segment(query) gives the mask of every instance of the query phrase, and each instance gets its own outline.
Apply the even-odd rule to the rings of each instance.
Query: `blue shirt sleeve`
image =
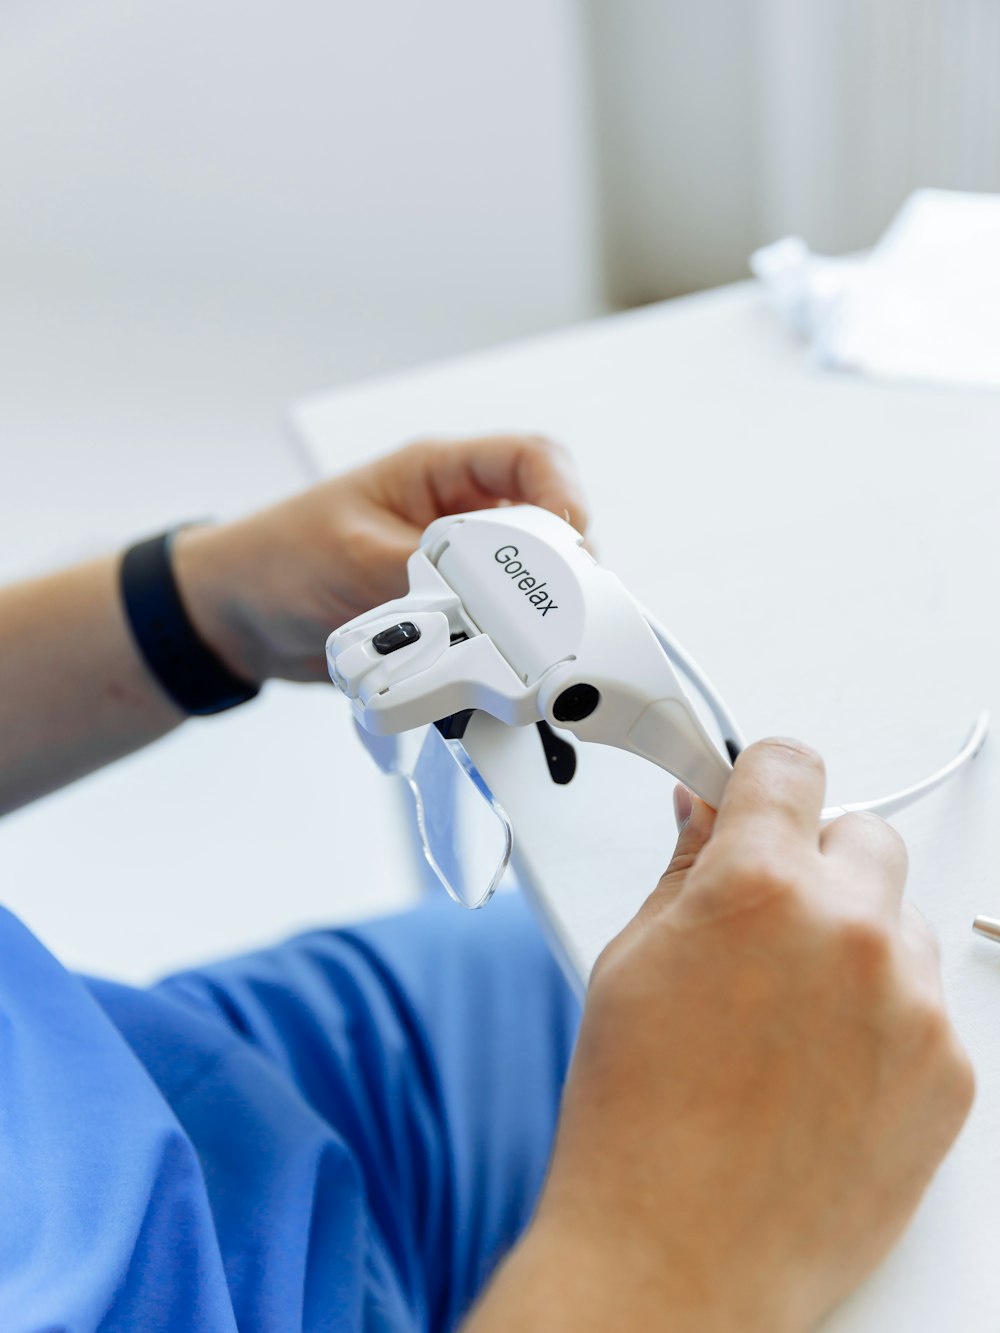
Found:
[[[528,1221],[544,1173],[578,1011],[517,894],[482,913],[464,913],[449,903],[339,931],[321,931],[268,950],[173,977],[148,990],[70,975],[17,920],[0,909],[0,1172],[0,1327],[7,1333],[182,1330],[187,1333],[311,1333],[315,1330],[448,1330],[456,1327],[494,1266]]]
[[[148,1075],[80,980],[65,971],[15,917],[0,909],[0,1194],[0,1327],[10,1331],[115,1328],[236,1330],[221,1257],[195,1151]]]

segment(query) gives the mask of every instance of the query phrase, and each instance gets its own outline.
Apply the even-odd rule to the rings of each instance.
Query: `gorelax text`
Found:
[[[530,603],[544,616],[550,611],[560,608],[544,590],[547,586],[547,581],[539,582],[524,566],[518,559],[519,549],[513,545],[506,545],[495,551],[494,560],[503,567],[505,573],[515,582],[518,589],[522,591]]]

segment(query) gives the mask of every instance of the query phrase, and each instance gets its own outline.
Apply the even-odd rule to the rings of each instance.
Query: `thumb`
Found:
[[[678,818],[679,834],[672,859],[660,879],[650,900],[658,909],[667,906],[682,892],[688,874],[696,862],[701,851],[710,838],[714,827],[717,812],[681,785],[675,790],[675,810]]]

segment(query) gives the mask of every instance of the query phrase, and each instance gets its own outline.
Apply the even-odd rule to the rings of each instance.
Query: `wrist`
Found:
[[[611,1219],[603,1217],[599,1237],[579,1227],[537,1219],[498,1272],[462,1333],[492,1333],[515,1326],[523,1333],[600,1333],[612,1328],[641,1328],[672,1333],[808,1333],[813,1321],[794,1313],[779,1290],[780,1278],[758,1273],[750,1285],[756,1291],[749,1295],[734,1268],[702,1276],[694,1246],[684,1246],[674,1260],[660,1250],[634,1244],[634,1236],[618,1235]]]
[[[272,675],[265,645],[255,630],[255,616],[245,590],[253,588],[254,576],[238,541],[231,538],[231,528],[206,524],[182,528],[174,535],[171,548],[171,562],[175,580],[189,618],[201,639],[230,671],[250,684],[261,685]]]

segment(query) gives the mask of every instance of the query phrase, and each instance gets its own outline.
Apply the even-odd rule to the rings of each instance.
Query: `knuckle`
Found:
[[[758,903],[765,900],[778,900],[785,901],[798,897],[802,892],[804,878],[793,858],[780,855],[780,851],[769,845],[755,846],[744,843],[737,848],[710,848],[711,855],[705,857],[705,871],[710,873],[715,892],[732,896],[736,900]]]
[[[840,953],[843,961],[856,981],[867,986],[877,985],[884,981],[891,965],[894,948],[893,936],[889,923],[874,916],[855,915],[842,920],[839,929]]]
[[[902,843],[895,832],[885,820],[874,811],[853,811],[841,816],[838,822],[842,827],[866,836],[885,837],[889,840],[894,836]]]
[[[535,432],[528,432],[522,438],[525,446],[550,460],[556,460],[563,464],[569,457],[569,451],[563,444],[546,434]]]
[[[768,888],[779,894],[797,892],[801,879],[799,859],[791,853],[791,849],[770,838],[745,838],[740,848],[731,854],[731,870],[736,879],[744,882],[752,881],[762,888]]]
[[[952,1024],[941,999],[937,996],[923,995],[912,1001],[909,1017],[910,1050],[928,1090],[933,1089],[943,1105],[953,1108],[959,1124],[968,1113],[975,1098],[976,1080],[974,1067]]]
[[[383,458],[412,460],[430,456],[441,450],[446,442],[438,438],[420,436],[406,441]]]
[[[358,519],[352,519],[347,526],[347,535],[349,540],[344,543],[345,547],[350,550],[353,565],[363,569],[376,565],[384,558],[384,540],[375,527]]]
[[[956,1108],[964,1119],[974,1103],[976,1092],[976,1078],[974,1066],[966,1051],[956,1040],[953,1044],[954,1048],[953,1055],[952,1085]]]
[[[952,1047],[955,1045],[950,1022],[941,1004],[931,1000],[924,1000],[915,1004],[911,1019],[917,1046],[930,1059],[943,1062],[950,1067],[953,1059]]]
[[[847,815],[842,818],[856,834],[870,846],[878,845],[886,853],[906,867],[908,861],[908,850],[901,834],[876,813],[871,811],[857,811]]]
[[[801,888],[801,878],[788,863],[774,858],[764,858],[751,865],[744,873],[744,882],[751,882],[759,897],[765,897],[769,899],[786,899],[798,896]]]
[[[429,437],[414,441],[408,447],[412,467],[417,474],[436,475],[449,465],[450,461],[462,447],[463,441],[456,438],[438,437]]]
[[[459,437],[437,436],[427,436],[412,440],[400,450],[398,456],[405,461],[405,471],[408,476],[436,479],[429,484],[433,487],[450,474],[455,465],[455,459],[460,456],[464,448],[476,444],[476,440],[467,440]]]
[[[533,452],[545,463],[549,470],[568,480],[578,481],[577,465],[569,446],[559,440],[543,434],[531,434],[525,437],[525,447]],[[578,497],[577,504],[583,504]]]

